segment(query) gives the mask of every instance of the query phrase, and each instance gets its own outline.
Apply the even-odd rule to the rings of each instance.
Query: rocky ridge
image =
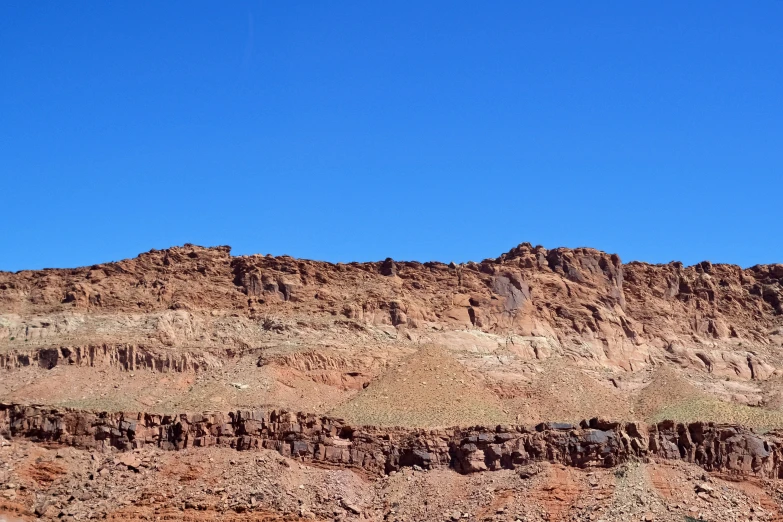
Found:
[[[622,264],[618,256],[587,248],[549,250],[524,243],[497,258],[462,265],[392,261],[340,264],[259,255],[231,257],[229,247],[203,248],[190,245],[146,253],[137,258],[76,269],[0,273],[0,337],[6,353],[36,346],[68,346],[67,339],[142,337],[150,347],[254,348],[265,333],[324,328],[324,324],[359,328],[363,325],[390,326],[408,331],[413,338],[435,326],[446,330],[474,329],[514,340],[515,356],[524,360],[544,359],[557,353],[632,372],[666,360],[716,374],[749,379],[767,379],[776,369],[772,361],[780,345],[783,310],[783,265],[759,265],[748,269],[704,262],[687,268],[676,262],[666,265]],[[550,340],[547,350],[535,345],[531,337]]]
[[[375,475],[384,475],[408,466],[420,469],[451,468],[461,473],[523,468],[539,462],[553,462],[581,468],[598,467],[611,468],[630,461],[650,458],[688,461],[711,471],[725,472],[740,476],[783,477],[783,434],[771,433],[762,436],[742,427],[699,422],[685,424],[666,421],[649,426],[636,422],[621,423],[592,419],[576,425],[565,423],[543,423],[535,427],[511,426],[433,429],[353,427],[340,420],[308,414],[271,410],[196,413],[171,415],[74,411],[4,404],[0,404],[0,434],[9,437],[26,437],[39,442],[53,442],[82,448],[127,451],[151,445],[165,450],[182,450],[187,448],[228,447],[238,450],[268,449],[303,462],[318,462],[340,467],[360,468]]]
[[[6,390],[0,384],[0,397],[19,402],[28,399],[73,405],[82,399],[68,395],[67,387],[41,395],[50,370],[98,369],[124,372],[228,374],[237,381],[248,382],[261,375],[265,384],[248,405],[271,405],[299,411],[323,396],[331,407],[349,399],[423,346],[440,346],[508,404],[509,415],[537,421],[550,420],[521,399],[541,397],[535,387],[536,375],[567,364],[587,373],[587,387],[630,400],[660,368],[673,368],[699,389],[728,403],[776,409],[783,404],[783,315],[781,311],[783,264],[747,268],[703,262],[688,268],[677,262],[661,265],[621,262],[618,256],[591,249],[542,248],[523,243],[500,257],[462,264],[405,262],[388,259],[381,262],[339,264],[260,255],[231,257],[229,247],[205,248],[189,245],[141,254],[137,258],[73,269],[52,269],[0,274],[0,367],[9,370]],[[259,369],[248,375],[248,361],[255,361]],[[140,409],[146,405],[143,399],[127,406]],[[616,416],[630,419],[632,408]],[[285,390],[302,390],[298,399]],[[617,403],[609,395],[601,404]]]
[[[69,520],[100,518],[123,520],[525,520],[782,520],[780,481],[783,450],[783,264],[747,268],[703,262],[693,266],[622,263],[618,256],[587,248],[549,250],[524,243],[497,258],[462,264],[386,261],[340,264],[261,255],[232,257],[228,247],[206,248],[189,245],[145,253],[133,259],[73,269],[0,273],[0,516]]]

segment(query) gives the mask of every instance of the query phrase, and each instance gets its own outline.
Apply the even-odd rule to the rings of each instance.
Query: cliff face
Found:
[[[259,255],[231,257],[229,247],[205,248],[190,245],[145,253],[134,259],[74,269],[0,273],[0,451],[4,461],[0,513],[63,520],[102,517],[129,520],[160,518],[204,520],[489,520],[663,520],[692,518],[721,520],[779,520],[783,456],[783,265],[755,266],[622,263],[618,256],[586,248],[549,250],[524,243],[497,258],[460,265],[394,261],[340,264]]]
[[[353,427],[338,419],[285,411],[265,410],[164,415],[139,413],[95,413],[0,404],[0,436],[30,438],[40,442],[53,442],[90,449],[138,449],[148,445],[168,450],[222,446],[239,450],[270,449],[297,460],[362,469],[376,475],[415,466],[421,469],[452,468],[461,473],[518,469],[543,461],[583,468],[617,466],[628,461],[651,458],[688,461],[710,471],[768,478],[783,478],[783,438],[776,434],[758,435],[742,427],[697,422],[686,425],[668,421],[649,426],[643,424],[610,422],[594,419],[575,425],[564,423],[543,423],[535,427],[515,426],[456,428],[433,430],[394,428]]]
[[[492,334],[545,337],[556,342],[560,351],[633,370],[663,356],[685,363],[691,347],[719,350],[713,356],[689,361],[716,371],[726,371],[720,363],[709,360],[723,357],[721,349],[754,359],[728,369],[739,376],[765,379],[771,371],[762,358],[779,346],[783,325],[783,264],[745,268],[704,262],[688,268],[676,263],[653,265],[635,262],[624,265],[617,256],[586,248],[548,250],[523,244],[497,258],[459,266],[436,263],[396,262],[333,264],[285,257],[254,256],[230,257],[229,247],[203,248],[190,245],[146,253],[134,259],[74,269],[0,273],[0,342],[6,348],[20,348],[23,342],[57,345],[65,338],[123,336],[121,318],[147,316],[152,324],[130,324],[128,329],[164,346],[191,342],[250,345],[256,332],[242,332],[241,325],[228,325],[225,339],[216,334],[222,325],[214,317],[256,321],[276,315],[261,327],[285,329],[287,319],[306,322],[298,327],[307,328],[315,319],[336,322],[347,320],[419,331],[434,326],[450,329],[476,329]]]
[[[521,394],[539,369],[558,364],[576,365],[624,393],[640,388],[650,376],[645,371],[665,367],[685,369],[689,379],[715,395],[753,406],[775,402],[777,384],[783,352],[783,264],[743,268],[706,262],[693,266],[622,263],[618,256],[587,248],[550,250],[523,243],[500,257],[463,265],[393,261],[340,264],[259,255],[231,257],[229,247],[203,248],[190,245],[146,253],[132,259],[74,269],[0,273],[0,365],[7,368],[73,366],[188,372],[220,368],[240,357],[252,357],[267,371],[321,383],[342,391],[360,389],[421,345],[441,345],[491,388],[508,397]]]

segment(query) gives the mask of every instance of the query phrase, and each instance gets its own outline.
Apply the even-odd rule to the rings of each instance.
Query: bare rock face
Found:
[[[397,276],[397,270],[396,266],[394,262],[391,258],[387,258],[381,265],[380,269],[380,273],[385,276]]]
[[[565,423],[543,423],[534,428],[519,426],[475,427],[468,429],[423,430],[399,428],[352,427],[341,420],[307,414],[273,410],[240,411],[224,413],[210,412],[202,414],[184,413],[172,415],[69,411],[0,404],[0,434],[9,437],[24,437],[86,448],[112,447],[122,450],[138,449],[150,445],[167,450],[221,446],[238,450],[273,449],[285,456],[308,462],[323,462],[338,466],[362,468],[372,473],[383,474],[414,466],[424,469],[451,468],[463,473],[523,468],[535,462],[550,461],[581,468],[614,467],[627,461],[651,457],[695,463],[707,470],[728,472],[740,476],[760,476],[768,478],[783,478],[783,438],[777,434],[758,435],[740,426],[720,426],[709,423],[684,424],[667,421],[648,426],[638,423],[608,422],[595,418],[577,425]],[[119,458],[127,467],[139,467],[133,456]]]
[[[229,247],[204,248],[191,245],[144,253],[135,258],[81,268],[0,273],[0,450],[2,454],[0,514],[67,520],[101,517],[130,520],[176,517],[200,520],[364,519],[369,520],[562,520],[777,519],[780,499],[783,452],[783,264],[747,268],[703,262],[693,266],[622,263],[618,256],[587,248],[545,248],[524,243],[497,257],[464,264],[391,260],[335,264],[270,255],[231,256]]]
[[[0,322],[0,343],[11,349],[19,345],[9,339],[39,341],[50,346],[62,344],[63,339],[96,332],[89,324],[66,331],[45,320],[59,314],[78,317],[87,322],[100,315],[124,316],[178,310],[196,314],[236,314],[252,318],[271,313],[291,318],[344,317],[369,324],[416,328],[428,325],[549,337],[566,346],[579,344],[601,363],[634,371],[666,356],[667,348],[674,343],[689,350],[696,346],[709,350],[725,347],[734,352],[739,344],[753,348],[760,363],[770,364],[763,355],[773,343],[768,332],[781,325],[783,265],[758,266],[744,270],[736,266],[701,263],[690,268],[674,262],[668,265],[622,264],[619,257],[588,248],[548,250],[523,244],[497,258],[460,266],[437,263],[398,262],[331,264],[287,257],[253,256],[231,257],[229,247],[203,248],[190,245],[146,253],[134,259],[75,269],[0,273],[0,312],[7,318]],[[101,342],[113,342],[111,328],[102,332]],[[179,332],[173,332],[167,342],[176,342]],[[19,318],[16,329],[11,323],[11,316]]]
[[[783,352],[783,265],[761,265],[746,269],[706,261],[690,267],[675,262],[664,265],[622,263],[618,256],[587,248],[545,248],[524,243],[496,258],[462,264],[385,260],[380,262],[337,264],[270,255],[231,256],[229,247],[204,248],[191,245],[144,253],[135,258],[80,268],[0,273],[0,366],[13,372],[21,368],[114,368],[126,371],[197,372],[217,370],[245,356],[278,363],[261,365],[279,385],[300,377],[344,391],[363,387],[421,345],[441,345],[499,395],[511,398],[545,366],[572,363],[599,376],[620,393],[630,394],[644,384],[643,372],[664,366],[681,370],[706,391],[743,404],[762,405],[779,402],[778,380]],[[306,361],[308,353],[329,353],[317,366],[287,368],[285,361]],[[294,395],[281,392],[269,401],[278,404]],[[303,398],[315,403],[325,390]],[[17,387],[13,398],[24,398],[24,387]],[[579,393],[566,387],[561,393]]]
[[[492,288],[493,292],[505,298],[503,306],[506,312],[513,312],[521,309],[531,298],[529,285],[517,274],[509,272],[505,274],[494,276],[492,280]]]
[[[81,367],[113,367],[128,371],[147,370],[162,372],[186,372],[220,368],[221,364],[220,360],[208,354],[183,352],[173,353],[158,349],[135,345],[105,345],[65,346],[39,349],[19,350],[0,354],[0,369],[14,369],[34,365],[44,369],[52,369],[59,365]]]

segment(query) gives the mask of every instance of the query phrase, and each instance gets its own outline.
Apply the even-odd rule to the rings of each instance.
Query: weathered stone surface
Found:
[[[290,323],[306,325],[309,318],[337,322],[346,317],[360,323],[418,328],[434,325],[440,332],[472,326],[490,334],[542,337],[564,346],[580,346],[570,354],[610,368],[634,371],[663,362],[693,367],[708,373],[757,380],[769,379],[777,370],[775,348],[783,330],[783,264],[760,265],[749,268],[704,262],[688,267],[676,262],[658,266],[634,261],[623,265],[618,256],[588,248],[545,248],[523,243],[498,257],[462,265],[385,260],[374,263],[333,264],[281,256],[231,256],[229,247],[204,248],[191,245],[147,252],[133,259],[73,269],[0,273],[0,367],[77,365],[94,366],[111,365],[130,370],[187,371],[209,368],[220,362],[210,355],[210,349],[228,346],[235,352],[257,342],[267,332],[286,332]],[[166,353],[166,348],[188,346],[191,352]],[[99,338],[94,338],[96,322],[107,321]],[[229,322],[213,318],[230,314]],[[128,336],[138,337],[138,342],[127,343]]]
[[[186,372],[220,368],[222,364],[218,358],[207,353],[195,353],[185,352],[175,353],[142,345],[101,343],[101,344],[60,346],[42,349],[15,349],[0,354],[0,369],[14,369],[34,364],[45,369],[51,369],[57,366],[113,367],[128,371],[147,370],[162,372]]]
[[[0,404],[0,436],[25,438],[86,448],[112,447],[127,450],[150,444],[167,450],[179,450],[191,447],[224,446],[243,451],[263,448],[275,450],[288,457],[338,466],[357,467],[378,475],[408,467],[428,469],[451,467],[462,473],[467,473],[524,467],[539,461],[549,461],[576,467],[611,467],[630,460],[650,458],[679,459],[698,464],[707,470],[772,478],[783,477],[783,439],[776,432],[762,436],[741,427],[696,422],[687,425],[668,421],[649,426],[632,423],[603,423],[596,418],[581,425],[600,425],[603,429],[586,428],[560,423],[543,424],[533,428],[510,426],[439,429],[435,430],[349,426],[336,419],[286,411],[244,411],[170,415],[93,412]],[[119,456],[118,461],[132,469],[138,466],[134,456]]]

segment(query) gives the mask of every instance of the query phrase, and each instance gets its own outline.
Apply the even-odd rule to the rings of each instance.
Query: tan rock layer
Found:
[[[450,467],[462,473],[519,468],[538,461],[550,461],[578,467],[611,467],[633,459],[679,459],[698,464],[707,470],[772,478],[783,478],[783,438],[777,432],[762,436],[742,427],[699,422],[682,424],[666,421],[648,427],[636,422],[619,423],[591,419],[580,424],[546,423],[535,427],[511,426],[434,429],[352,427],[337,419],[284,411],[266,410],[167,415],[140,413],[101,413],[0,403],[0,433],[8,437],[26,437],[37,441],[91,448],[129,450],[151,444],[170,451],[192,447],[223,446],[243,450],[265,448],[302,461],[362,469],[375,474],[382,474],[408,466],[418,466],[425,469]]]

